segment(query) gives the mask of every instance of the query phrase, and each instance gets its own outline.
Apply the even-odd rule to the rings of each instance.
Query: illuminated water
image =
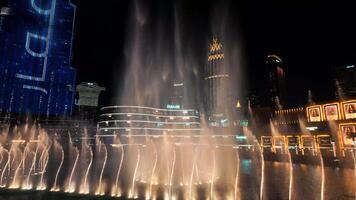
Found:
[[[325,200],[340,200],[355,199],[354,193],[356,185],[354,184],[353,171],[352,169],[344,169],[325,167]],[[321,170],[319,166],[313,166],[301,164],[294,164],[293,167],[294,170],[293,199],[320,199],[320,183],[321,179],[320,174]],[[277,200],[281,200],[288,199],[289,191],[289,163],[265,162],[265,188],[264,199]],[[241,192],[238,199],[245,200],[255,200],[259,199],[259,178],[255,176],[254,171],[259,169],[254,168],[253,161],[244,159],[240,161],[239,189]],[[14,195],[8,194],[2,192],[0,196],[0,200],[27,200],[34,199],[43,200],[47,199],[54,200],[60,199],[65,200],[88,199],[107,199],[109,198],[90,197],[71,197],[65,194],[59,194],[40,192],[32,192],[25,194],[18,194]]]

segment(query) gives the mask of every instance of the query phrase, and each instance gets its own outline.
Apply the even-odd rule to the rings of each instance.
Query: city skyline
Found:
[[[153,1],[146,5],[149,18],[152,25],[156,23],[158,17],[164,15],[168,17],[160,23],[165,24],[165,34],[171,34],[173,30],[171,23],[174,17],[174,9],[179,11],[183,31],[185,46],[192,50],[200,69],[205,65],[206,49],[214,33],[213,16],[217,9],[227,13],[226,22],[234,25],[231,32],[236,34],[240,41],[242,54],[246,57],[242,62],[246,71],[250,91],[259,91],[261,85],[250,80],[263,78],[264,74],[261,69],[265,67],[266,55],[275,54],[281,57],[285,64],[285,71],[288,90],[295,92],[296,96],[288,99],[292,105],[299,105],[306,102],[308,89],[312,91],[315,100],[323,100],[333,98],[334,92],[322,90],[326,85],[329,89],[334,87],[333,76],[333,68],[355,64],[355,51],[352,47],[356,42],[354,37],[355,29],[350,26],[352,22],[350,7],[345,3],[335,7],[331,4],[319,2],[309,3],[298,2],[291,6],[283,2],[273,1],[269,3],[258,3],[262,6],[253,6],[253,2],[229,2],[223,3],[196,1],[190,3],[185,1],[179,2],[167,2]],[[97,82],[109,88],[103,95],[103,105],[110,104],[110,98],[116,98],[119,88],[112,86],[114,81],[123,78],[126,67],[124,60],[125,48],[129,24],[126,22],[129,16],[131,4],[125,1],[120,3],[110,2],[109,9],[117,10],[117,12],[106,12],[105,9],[96,8],[94,1],[76,2],[79,6],[74,47],[74,65],[79,71],[78,82],[85,81]],[[101,68],[94,76],[87,68],[94,70]],[[94,41],[90,39],[97,35],[101,40]],[[110,78],[99,78],[107,74],[113,74]],[[331,11],[336,14],[332,17],[327,14]],[[293,23],[284,23],[288,19]],[[92,26],[101,28],[92,30]],[[96,15],[89,15],[95,11]],[[96,49],[102,50],[96,53]],[[189,32],[193,32],[190,37]],[[199,12],[198,16],[195,12]]]
[[[6,0],[0,2],[0,199],[76,200],[83,199],[131,200],[135,199],[156,200],[316,200],[356,198],[356,34],[350,5],[319,2],[301,2],[237,0],[218,1],[208,0],[116,0],[108,1],[86,0]]]

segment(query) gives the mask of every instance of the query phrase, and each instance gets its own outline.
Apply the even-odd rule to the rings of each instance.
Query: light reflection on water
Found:
[[[346,169],[334,167],[325,167],[325,200],[355,200],[355,188],[356,188],[353,169]],[[299,200],[320,200],[320,190],[321,170],[320,166],[316,166],[301,164],[293,164],[293,170],[294,175],[293,192],[294,195],[292,199]],[[265,162],[265,189],[264,200],[284,200],[288,199],[289,168],[288,163],[276,162]],[[252,160],[242,159],[240,166],[240,182],[241,200],[257,200],[259,197],[259,168]],[[100,198],[92,197],[83,197],[79,198],[69,197],[65,195],[58,195],[47,193],[33,193],[20,195],[0,194],[0,200],[74,200],[95,200]]]

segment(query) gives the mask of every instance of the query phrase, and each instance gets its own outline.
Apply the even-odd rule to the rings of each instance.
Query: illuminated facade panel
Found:
[[[73,31],[74,25],[76,7],[68,0],[52,0],[46,1],[24,0],[12,0],[5,4],[9,14],[5,16],[1,16],[2,20],[0,31],[0,97],[0,108],[2,112],[56,116],[66,116],[71,114],[74,101],[76,71],[70,67],[72,54]]]
[[[101,134],[110,134],[114,132],[123,135],[133,134],[138,135],[143,135],[147,134],[154,135],[162,135],[163,133],[172,134],[196,134],[200,132],[200,124],[199,113],[195,110],[167,109],[163,109],[139,106],[110,106],[101,108],[102,113],[100,116],[99,127]]]
[[[307,117],[309,122],[318,122],[323,121],[323,117],[322,110],[321,106],[309,106],[311,107],[307,107]]]
[[[342,145],[343,148],[352,148],[355,143],[356,145],[356,140],[352,138],[356,138],[356,123],[341,123],[343,124],[339,124],[339,141]]]
[[[350,101],[348,101],[342,102],[342,108],[344,115],[345,119],[356,119],[356,101],[354,100]]]
[[[339,103],[330,103],[332,104],[327,104],[323,105],[324,115],[324,119],[329,120],[327,121],[334,120],[340,120],[342,117],[340,108]]]
[[[272,147],[273,143],[273,137],[271,136],[261,136],[261,146],[264,147]]]

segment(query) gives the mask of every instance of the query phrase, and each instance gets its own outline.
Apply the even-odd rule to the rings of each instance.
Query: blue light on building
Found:
[[[2,10],[7,11],[5,15],[0,15],[1,20],[0,27],[0,111],[12,113],[29,114],[53,116],[67,116],[71,114],[74,101],[76,71],[70,67],[72,54],[73,33],[76,8],[69,0],[50,0],[46,1],[32,0],[9,0]]]

